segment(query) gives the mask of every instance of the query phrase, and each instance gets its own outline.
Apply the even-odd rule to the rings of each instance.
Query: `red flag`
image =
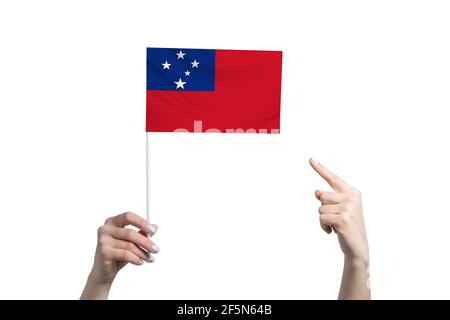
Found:
[[[146,132],[171,132],[175,131],[192,132],[234,132],[257,133],[279,133],[280,123],[281,76],[282,58],[282,51],[275,51],[223,50],[147,48],[147,111]]]

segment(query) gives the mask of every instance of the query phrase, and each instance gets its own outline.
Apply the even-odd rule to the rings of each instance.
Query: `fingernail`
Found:
[[[147,227],[147,231],[153,234],[154,233],[156,232],[156,228],[151,224],[150,223]]]
[[[313,155],[312,157],[311,155],[310,160],[316,164],[319,164],[319,162]]]
[[[152,255],[150,255],[148,259],[148,262],[151,263],[155,261],[155,257]]]
[[[157,245],[153,245],[152,247],[152,251],[155,253],[157,253],[161,250],[160,249]]]
[[[143,263],[143,261],[140,257],[140,264],[138,265],[142,265]]]

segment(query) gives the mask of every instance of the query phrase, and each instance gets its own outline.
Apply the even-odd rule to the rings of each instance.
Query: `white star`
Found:
[[[175,54],[177,55],[177,59],[184,59],[184,55],[187,53],[183,53],[180,49],[180,52]]]
[[[175,82],[173,82],[177,85],[176,89],[180,88],[184,89],[184,84],[186,84],[186,82],[183,82],[180,77],[179,81]]]
[[[190,71],[186,70],[188,71],[185,71],[185,75],[188,76],[190,76]]]
[[[195,59],[192,63],[191,61],[192,67],[193,68],[195,67],[198,68],[199,62],[198,63]]]
[[[166,59],[165,63],[162,63],[163,67],[163,69],[169,69],[170,71],[170,65],[172,65],[168,63]]]

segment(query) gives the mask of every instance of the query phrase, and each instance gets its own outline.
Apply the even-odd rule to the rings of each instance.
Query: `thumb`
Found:
[[[139,233],[145,236],[146,237],[151,237],[157,232],[158,228],[159,227],[155,224],[150,224],[151,228],[149,229],[154,230],[154,231],[150,233],[148,231],[144,230],[139,230]]]

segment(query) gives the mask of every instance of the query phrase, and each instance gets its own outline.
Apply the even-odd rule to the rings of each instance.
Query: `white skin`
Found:
[[[113,281],[120,270],[129,263],[139,266],[145,262],[150,263],[155,261],[154,254],[158,253],[159,249],[150,239],[158,229],[156,225],[150,223],[146,220],[135,214],[130,212],[126,212],[117,216],[108,218],[103,226],[98,229],[98,236],[97,247],[93,266],[80,299],[107,299]],[[130,228],[125,228],[130,225],[136,227],[140,231],[136,231]]]
[[[319,218],[322,229],[329,234],[333,231],[337,234],[340,246],[344,256],[344,267],[338,299],[370,299],[369,278],[369,255],[362,208],[361,193],[315,160],[310,159],[310,163],[313,168],[330,186],[335,191],[331,192],[319,190],[315,191],[315,196],[321,203],[319,210]],[[133,213],[129,212],[108,219],[98,230],[98,241],[94,264],[80,299],[107,299],[113,281],[119,271],[127,264],[142,265],[144,261],[150,263],[154,261],[154,255],[160,250],[150,239],[157,230],[157,226],[149,223],[144,219]],[[125,227],[129,225],[139,228],[139,232]]]
[[[331,192],[319,190],[315,190],[315,196],[321,203],[319,210],[319,218],[322,229],[329,234],[333,231],[337,234],[338,240],[342,251],[344,255],[344,267],[339,295],[338,299],[370,299],[369,272],[369,251],[364,222],[361,195],[360,191],[351,186],[314,159],[310,159],[310,163],[312,167],[329,185],[335,191]]]

